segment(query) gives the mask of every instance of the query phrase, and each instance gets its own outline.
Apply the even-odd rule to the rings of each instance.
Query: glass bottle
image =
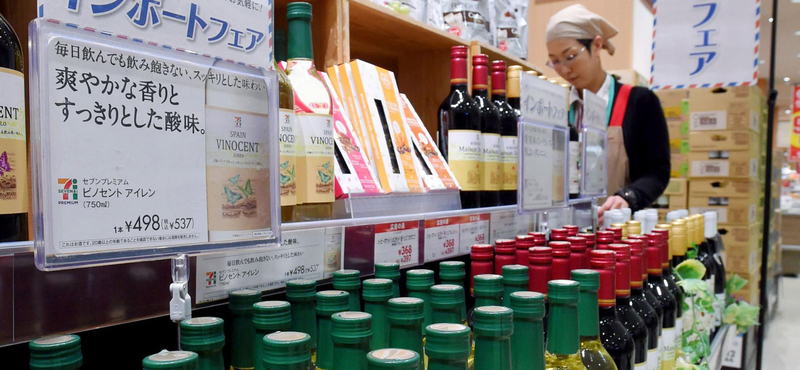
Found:
[[[428,358],[428,365],[427,370],[468,370],[468,363],[471,353],[471,331],[466,325],[447,323],[431,324],[426,327],[426,336],[425,353]]]
[[[287,331],[266,335],[263,341],[263,368],[267,370],[313,370],[315,367],[312,362],[312,339],[308,334],[299,332]]]
[[[255,365],[251,344],[255,335],[255,327],[253,321],[253,305],[261,300],[261,292],[248,289],[242,289],[229,293],[229,309],[231,316],[231,370],[238,370],[253,369]]]
[[[389,310],[390,334],[390,342],[389,346],[392,348],[398,348],[411,350],[417,353],[423,354],[422,326],[424,319],[424,301],[418,298],[406,297],[391,298],[388,303]]]
[[[520,108],[520,75],[524,67],[517,65],[512,65],[507,68],[507,103],[513,108],[518,120],[521,115]]]
[[[578,309],[577,305],[579,301],[579,283],[571,280],[553,280],[548,283],[550,309],[548,317],[546,351],[545,357],[546,369],[551,370],[578,370],[587,369],[581,359],[581,345],[579,337]]]
[[[570,270],[581,269],[585,269],[589,267],[587,249],[587,240],[583,237],[576,236],[574,237],[568,237],[566,241],[570,243]]]
[[[69,334],[65,335],[60,335],[43,337],[29,342],[30,360],[30,368],[40,370],[76,370],[81,368],[83,364],[83,359],[81,349],[81,339],[76,335]]]
[[[557,229],[552,229],[550,235],[550,241],[566,241],[567,237],[569,237],[568,230],[563,228],[555,228]]]
[[[502,299],[504,289],[503,284],[503,278],[501,275],[489,274],[484,274],[482,275],[475,276],[475,307],[490,306],[500,306]]]
[[[291,327],[291,307],[289,303],[284,301],[262,301],[253,305],[253,321],[255,328],[255,334],[252,345],[254,370],[264,370],[263,357],[263,347],[264,337],[269,334],[280,331],[289,331]]]
[[[489,244],[476,244],[471,246],[470,292],[472,296],[474,289],[474,276],[484,274],[492,274],[494,270],[493,265],[493,254],[494,248]]]
[[[507,265],[517,264],[515,240],[509,239],[497,239],[495,242],[495,249],[494,272],[496,274],[502,274],[502,268]]]
[[[273,69],[277,72],[279,85],[279,135],[280,167],[281,219],[282,222],[289,222],[293,220],[294,207],[297,203],[296,162],[297,151],[296,144],[295,129],[296,125],[294,107],[294,92],[290,81],[284,70],[278,65],[277,52],[278,48],[276,48],[276,58],[274,62]],[[281,32],[277,32],[282,30],[276,30],[276,39]],[[285,33],[283,37],[285,40]]]
[[[199,357],[196,353],[188,351],[172,351],[162,350],[161,352],[145,357],[142,362],[142,368],[145,370],[189,370],[196,369],[198,365],[198,361]]]
[[[464,283],[466,275],[465,267],[465,263],[461,261],[442,261],[439,265],[439,277],[442,284],[449,284],[461,286],[464,290]],[[467,319],[466,305],[462,314],[463,319]]]
[[[631,252],[631,290],[630,305],[643,321],[647,329],[648,334],[647,351],[647,368],[651,370],[660,370],[660,336],[659,332],[661,323],[657,312],[648,302],[643,289],[643,279],[646,278],[646,268],[643,256],[644,252],[644,245],[642,241],[629,239],[625,243],[630,246]]]
[[[649,336],[648,329],[643,320],[631,305],[631,249],[629,245],[625,244],[612,244],[609,249],[616,253],[615,277],[616,283],[616,309],[617,317],[633,338],[635,347],[634,358],[634,368],[644,370],[648,368],[648,342]]]
[[[697,259],[705,266],[706,270],[702,280],[706,282],[708,292],[713,295],[715,284],[717,278],[716,273],[716,267],[711,253],[705,238],[703,235],[705,231],[705,220],[702,214],[698,214],[694,216],[696,221],[695,245],[697,246]],[[700,316],[703,325],[710,337],[714,337],[714,315],[701,314]]]
[[[600,275],[600,290],[598,290],[600,339],[604,347],[612,357],[618,369],[623,370],[630,370],[634,368],[634,360],[635,344],[633,338],[617,316],[615,292],[615,269],[616,261],[615,252],[608,250],[595,250],[590,255],[590,264],[594,270],[598,271]]]
[[[609,230],[602,231],[597,231],[595,235],[596,235],[596,240],[595,249],[600,249],[598,250],[606,249],[609,244],[615,243],[615,236],[613,231]]]
[[[570,258],[571,253],[570,248],[570,243],[566,241],[552,241],[547,244],[552,250],[553,259],[552,264],[552,279],[568,280],[570,276],[571,263]]]
[[[641,221],[635,220],[630,220],[625,223],[627,234],[629,237],[635,235],[642,235]]]
[[[361,288],[360,271],[351,269],[344,269],[333,272],[333,285],[334,289],[341,290],[348,292],[350,297],[349,308],[350,311],[362,311],[361,298]]]
[[[545,366],[544,357],[544,342],[543,321],[545,314],[545,299],[544,294],[526,291],[520,291],[510,294],[510,307],[514,312],[514,332],[511,337],[512,355],[512,370],[544,370]]]
[[[511,370],[511,336],[514,330],[513,323],[513,311],[509,308],[501,306],[479,306],[474,311],[474,323],[473,327],[475,338],[475,357],[474,370]]]
[[[500,194],[500,205],[512,205],[517,203],[517,147],[518,113],[506,102],[506,62],[502,60],[494,60],[491,65],[491,83],[492,101],[497,108],[500,115],[502,161],[503,167],[503,179]]]
[[[552,263],[553,259],[552,254],[552,249],[549,247],[532,247],[529,251],[529,259],[530,263],[529,272],[529,291],[538,292],[547,296],[548,283],[551,279],[552,275]]]
[[[576,225],[563,225],[562,228],[566,230],[567,230],[568,236],[569,237],[574,237],[578,236],[579,231],[579,227]]]
[[[719,328],[722,324],[722,318],[725,307],[726,291],[726,273],[723,259],[720,253],[724,248],[721,237],[718,232],[717,227],[717,212],[704,212],[703,214],[705,219],[704,236],[709,247],[709,253],[711,254],[716,274],[714,291],[715,299],[714,304],[715,310],[714,325],[715,329],[714,334],[717,334]]]
[[[389,347],[389,333],[388,302],[392,297],[392,285],[391,280],[385,279],[374,278],[365,280],[363,284],[363,296],[365,304],[364,311],[372,315],[372,330],[373,334],[370,343],[370,348],[373,350]]]
[[[386,262],[382,263],[375,263],[375,278],[383,278],[392,280],[393,286],[393,298],[400,297],[400,285],[399,287],[400,275],[399,264],[392,262]]]
[[[341,290],[324,290],[316,293],[316,323],[318,330],[316,350],[316,365],[318,369],[329,370],[333,368],[334,359],[334,347],[331,335],[332,331],[332,323],[331,318],[333,314],[348,311],[349,307],[349,293]]]
[[[417,352],[405,349],[389,348],[374,350],[368,353],[367,357],[368,367],[369,370],[421,370],[420,360],[420,356]]]
[[[334,359],[333,370],[368,370],[366,357],[369,351],[369,345],[372,335],[371,325],[372,317],[369,313],[347,311],[338,313],[332,315],[332,332],[331,336],[334,343]]]
[[[533,242],[534,246],[538,246],[543,247],[547,246],[547,235],[543,232],[530,232],[527,234],[533,236]]]
[[[662,254],[658,238],[650,238],[646,251],[648,268],[648,278],[646,284],[647,289],[655,296],[660,303],[663,311],[661,345],[661,361],[663,370],[672,370],[675,361],[676,325],[676,300],[665,286],[662,274]]]
[[[533,247],[535,246],[534,241],[535,237],[531,235],[518,235],[515,237],[516,257],[516,263],[521,265],[528,266],[530,262],[529,259],[529,248]]]
[[[432,323],[453,323],[463,324],[467,321],[462,319],[461,312],[462,308],[465,304],[463,294],[463,290],[460,286],[448,284],[441,284],[430,287],[431,305],[433,309]]]
[[[580,284],[580,299],[578,302],[578,313],[580,340],[580,350],[581,360],[588,370],[602,370],[617,369],[616,364],[608,352],[604,347],[600,339],[598,297],[598,291],[600,287],[600,275],[598,271],[586,269],[580,269],[571,271],[571,278]]]
[[[304,279],[295,279],[286,282],[286,299],[291,305],[291,330],[309,334],[311,337],[312,361],[316,361],[316,353],[317,333],[316,316],[314,303],[316,292],[316,281]]]
[[[580,149],[579,134],[575,124],[572,122],[568,122],[569,130],[569,136],[568,151],[569,167],[568,171],[569,179],[569,184],[568,186],[570,199],[576,199],[580,197],[580,185],[581,181],[580,166],[580,155],[581,151]]]
[[[588,267],[588,253],[592,250],[594,249],[596,242],[596,238],[595,234],[589,233],[580,233],[576,235],[585,239],[586,243],[586,249],[587,247],[586,254],[587,259],[586,261]]]
[[[406,286],[409,298],[410,297],[422,299],[424,303],[424,312],[423,329],[432,322],[433,314],[433,309],[431,303],[431,288],[435,284],[433,271],[425,269],[415,269],[413,270],[409,270],[406,274]]]
[[[519,265],[505,265],[502,270],[503,294],[502,304],[509,308],[511,304],[511,299],[510,297],[512,293],[520,291],[527,291],[529,283],[529,269],[527,266]]]
[[[662,253],[662,277],[664,277],[665,286],[675,298],[676,303],[684,301],[683,290],[677,285],[678,277],[673,274],[672,256],[670,252],[669,242],[672,226],[669,224],[657,224],[651,233],[659,236],[660,246]],[[682,304],[676,304],[676,354],[682,346],[681,344],[683,329],[683,309]]]
[[[182,321],[180,324],[180,348],[197,353],[199,357],[197,370],[225,370],[223,359],[222,349],[225,343],[224,328],[224,323],[222,319],[214,317],[199,317]]]
[[[500,206],[500,189],[503,178],[503,173],[501,141],[501,129],[500,114],[498,110],[489,98],[488,72],[488,56],[484,54],[480,54],[472,56],[472,96],[480,111],[480,118],[482,145],[482,161],[483,167],[480,200],[481,207]]]

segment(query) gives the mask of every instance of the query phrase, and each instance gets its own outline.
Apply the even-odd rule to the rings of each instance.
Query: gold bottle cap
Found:
[[[641,235],[641,222],[637,220],[630,220],[626,222],[627,234],[630,235]]]
[[[627,239],[628,234],[627,225],[624,223],[614,223],[609,226],[613,227],[616,227],[621,229],[622,231],[622,239]]]
[[[671,243],[670,249],[673,254],[679,256],[685,256],[687,249],[687,239],[686,230],[687,222],[683,219],[678,219],[671,222],[670,238],[672,242]]]
[[[520,98],[520,74],[522,73],[523,67],[518,65],[512,65],[507,68],[507,87],[506,85],[507,93],[507,97],[514,98]]]

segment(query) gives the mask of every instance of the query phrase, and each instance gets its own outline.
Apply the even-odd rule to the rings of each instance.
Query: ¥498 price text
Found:
[[[136,219],[127,221],[122,225],[114,227],[114,233],[122,233],[138,231],[156,231],[179,230],[186,230],[194,228],[194,219],[190,217],[188,218],[176,218],[173,220],[163,218],[157,214],[147,215],[139,215]]]
[[[285,276],[288,277],[292,276],[303,275],[317,272],[319,270],[320,264],[313,264],[309,265],[300,265],[285,272]]]

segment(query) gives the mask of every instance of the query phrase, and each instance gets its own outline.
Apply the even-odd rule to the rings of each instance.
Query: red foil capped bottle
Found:
[[[587,254],[587,265],[588,267],[588,252],[594,249],[595,247],[595,241],[596,239],[595,234],[589,233],[580,233],[576,236],[584,238],[586,240]]]
[[[514,240],[510,239],[497,239],[495,242],[494,273],[502,276],[502,267],[508,265],[517,264],[516,251],[516,244]]]
[[[616,297],[630,297],[631,277],[631,265],[630,267],[631,250],[630,246],[626,244],[613,244],[609,246],[609,250],[616,252],[616,264],[615,268],[616,276]]]
[[[552,249],[548,247],[532,247],[529,251],[529,291],[538,292],[547,295],[547,285],[552,276],[552,264],[553,260]]]
[[[595,250],[590,253],[590,265],[592,269],[597,270],[600,274],[600,290],[598,291],[599,307],[614,307],[616,304],[616,295],[615,291],[616,285],[615,271],[616,259],[615,252],[608,250]]]
[[[566,241],[570,243],[570,270],[581,269],[585,269],[589,268],[589,265],[587,251],[587,240],[582,237],[568,237]]]
[[[656,234],[660,239],[661,246],[662,252],[662,269],[666,269],[669,268],[669,264],[671,260],[669,245],[669,230],[661,229],[654,229],[651,234]]]
[[[529,266],[528,256],[529,254],[529,248],[534,246],[534,237],[530,235],[517,235],[515,245],[516,243],[516,264],[524,265],[525,266]]]
[[[567,230],[568,234],[569,237],[573,237],[577,236],[579,231],[579,227],[575,225],[565,225],[561,227]]]
[[[546,234],[542,232],[529,232],[528,236],[529,235],[530,235],[534,237],[534,246],[546,246],[547,244]]]
[[[552,241],[547,244],[552,250],[553,261],[552,262],[552,280],[570,279],[570,257],[571,253],[570,248],[570,243],[566,241]]]
[[[647,271],[648,275],[659,276],[659,278],[662,274],[662,253],[661,248],[660,237],[654,234],[647,234],[648,243],[646,248],[647,262]]]
[[[489,244],[476,244],[471,246],[471,266],[470,289],[470,293],[474,293],[474,276],[484,274],[492,274],[493,272],[494,247]]]
[[[596,236],[596,240],[595,249],[600,249],[598,250],[607,249],[607,245],[614,243],[614,235],[613,231],[605,230],[607,231],[597,231]]]
[[[614,238],[614,242],[619,244],[622,240],[622,228],[614,227],[609,227],[605,230],[613,232]]]
[[[566,241],[566,239],[569,235],[569,234],[567,230],[567,229],[560,228],[562,229],[552,229],[551,231],[550,240],[553,241]]]
[[[637,272],[639,275],[639,287],[641,287],[641,283],[647,276],[647,272],[645,254],[647,243],[637,238],[630,238],[624,241],[624,244],[630,246],[631,254],[631,270],[632,278],[631,276],[632,284],[634,283],[636,277],[634,276]],[[638,263],[640,265],[638,271],[633,265]],[[639,251],[637,257],[635,254]]]

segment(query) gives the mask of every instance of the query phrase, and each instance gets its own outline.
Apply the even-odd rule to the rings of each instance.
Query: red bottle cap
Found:
[[[660,239],[657,235],[653,234],[648,234],[648,246],[646,251],[647,257],[647,271],[649,275],[655,275],[660,276],[662,273],[662,254],[660,246]]]
[[[614,243],[614,239],[615,239],[613,231],[605,230],[607,231],[598,231],[596,234],[596,242],[595,249],[605,249],[608,244]]]
[[[488,90],[488,56],[484,54],[473,55],[472,61],[473,73],[472,86],[473,90]]]
[[[566,241],[570,243],[570,250],[573,252],[582,253],[586,251],[587,247],[586,243],[588,243],[586,239],[582,237],[568,237]]]
[[[451,49],[451,84],[467,84],[467,46],[453,46]]]
[[[529,250],[529,261],[531,265],[551,265],[553,257],[552,250],[550,247],[530,247]]]
[[[600,275],[600,287],[598,293],[599,307],[614,307],[616,304],[615,279],[616,273],[615,269],[616,263],[616,259],[615,252],[610,250],[594,250],[590,252],[590,264],[591,268],[598,271]]]
[[[495,254],[514,254],[516,249],[515,240],[509,239],[497,239],[495,242]]]
[[[669,262],[670,258],[669,253],[670,252],[669,247],[669,230],[661,229],[654,229],[651,233],[658,235],[660,239],[662,251],[662,268],[669,268]]]
[[[491,63],[492,89],[492,94],[506,95],[506,62],[503,60],[496,60]]]
[[[622,239],[622,229],[617,227],[609,227],[605,230],[613,232],[615,242],[620,242]]]
[[[564,241],[569,235],[569,233],[567,229],[552,229],[550,239],[553,241]]]
[[[628,240],[626,244],[630,246],[631,254],[630,260],[631,266],[631,287],[638,288],[642,287],[643,277],[646,276],[646,267],[644,261],[644,253],[645,249],[643,243],[638,240]]]
[[[630,297],[631,279],[631,249],[629,245],[625,244],[613,244],[608,247],[616,253],[616,264],[615,268],[616,280],[616,297]]]
[[[537,246],[545,246],[547,245],[547,241],[546,234],[542,232],[531,232],[528,234],[534,237],[534,245]]]
[[[471,260],[487,260],[491,261],[493,259],[494,247],[489,244],[476,244],[471,246]]]
[[[527,249],[534,246],[534,237],[530,235],[517,235],[516,238],[516,248],[519,249]]]
[[[562,228],[567,230],[568,234],[568,236],[573,236],[571,237],[577,236],[579,229],[579,227],[575,225],[566,225],[562,226]]]
[[[577,236],[585,239],[587,248],[593,249],[595,246],[595,234],[589,233],[579,233]]]

